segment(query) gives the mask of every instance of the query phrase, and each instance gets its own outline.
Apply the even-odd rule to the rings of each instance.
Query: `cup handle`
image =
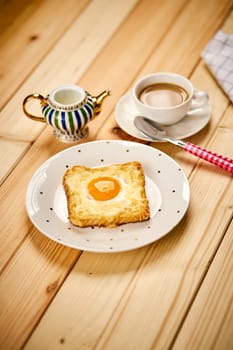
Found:
[[[46,122],[46,121],[43,116],[37,116],[33,115],[27,111],[26,106],[27,102],[33,99],[37,99],[40,100],[41,105],[44,106],[47,102],[45,98],[41,95],[37,93],[34,93],[29,95],[23,100],[22,106],[23,110],[27,117],[28,117],[33,120],[37,121]]]
[[[194,89],[194,91],[193,98],[192,98],[190,110],[187,113],[187,115],[192,115],[199,112],[203,112],[203,107],[205,106],[209,99],[209,96],[207,92],[200,90]]]

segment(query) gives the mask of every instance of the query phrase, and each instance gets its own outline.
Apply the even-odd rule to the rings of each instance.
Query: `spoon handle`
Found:
[[[189,142],[184,143],[184,150],[197,156],[225,170],[231,172],[229,173],[233,173],[233,160],[228,158],[224,156],[219,155],[215,153],[200,147]]]

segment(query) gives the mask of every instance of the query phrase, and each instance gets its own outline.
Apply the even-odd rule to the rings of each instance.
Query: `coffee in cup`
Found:
[[[141,115],[147,117],[164,125],[170,125],[178,122],[185,116],[192,106],[192,104],[196,97],[194,88],[191,82],[184,76],[174,73],[160,72],[162,73],[153,73],[143,77],[137,81],[132,90],[132,95],[135,106],[140,116]],[[207,94],[205,94],[205,103],[206,99]],[[203,102],[203,95],[202,97],[202,104]]]
[[[161,108],[166,108],[173,107],[177,105],[181,104],[189,98],[188,92],[182,87],[176,84],[170,83],[166,83],[160,82],[162,83],[157,83],[147,86],[141,90],[138,96],[139,99],[142,103],[152,107]]]

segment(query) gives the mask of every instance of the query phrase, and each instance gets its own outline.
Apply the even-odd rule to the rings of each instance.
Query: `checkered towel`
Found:
[[[220,30],[216,34],[213,38],[207,45],[202,53],[202,57],[220,85],[233,103],[233,35],[229,35]]]

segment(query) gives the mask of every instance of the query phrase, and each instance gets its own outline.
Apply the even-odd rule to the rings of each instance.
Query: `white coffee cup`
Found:
[[[199,108],[205,104],[208,99],[208,94],[202,91],[195,90],[190,80],[183,76],[175,73],[163,72],[153,73],[143,77],[134,84],[132,91],[132,96],[134,103],[139,115],[145,116],[164,125],[170,125],[179,122],[191,110]]]

